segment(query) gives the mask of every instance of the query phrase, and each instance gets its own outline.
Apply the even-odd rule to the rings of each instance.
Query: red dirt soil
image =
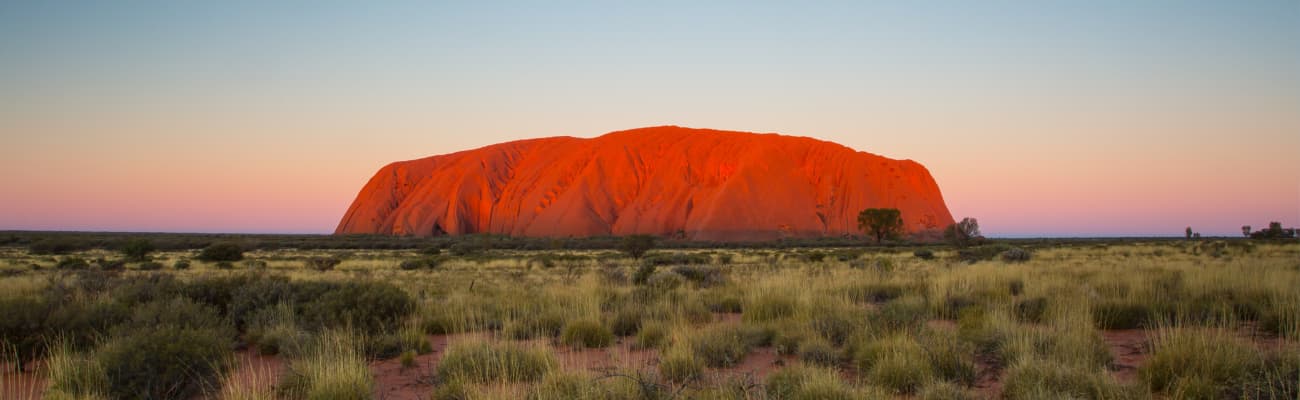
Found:
[[[682,239],[729,241],[771,240],[786,237],[821,237],[858,233],[856,217],[861,210],[874,207],[899,208],[908,232],[942,227],[954,222],[928,169],[913,161],[891,159],[811,138],[685,128],[669,126],[615,132],[591,139],[558,137],[509,142],[467,151],[389,164],[378,171],[360,192],[336,228],[336,234],[385,234],[427,236],[446,234],[491,233],[535,237],[575,237],[637,234],[680,235]]]

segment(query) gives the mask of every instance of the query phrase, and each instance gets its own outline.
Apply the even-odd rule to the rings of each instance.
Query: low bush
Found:
[[[303,320],[310,325],[326,327],[341,327],[349,325],[371,332],[395,330],[415,309],[415,301],[411,296],[391,283],[379,281],[351,281],[326,286],[317,298],[300,298],[297,304],[301,305]]]
[[[567,345],[579,348],[603,348],[608,346],[613,342],[614,334],[603,325],[596,321],[592,320],[577,320],[571,322],[566,325],[560,338],[560,342]]]
[[[200,260],[208,262],[233,262],[242,260],[244,257],[244,251],[242,247],[236,244],[230,243],[217,243],[207,246],[202,250],[197,258]]]
[[[173,264],[173,268],[179,270],[185,270],[190,268],[191,264],[189,261],[183,260],[178,260]]]
[[[444,381],[454,381],[461,380],[475,383],[510,382],[535,382],[559,365],[555,357],[550,351],[540,348],[529,348],[518,344],[481,342],[459,342],[450,346],[446,351],[438,366],[437,373],[438,378]]]
[[[141,263],[137,265],[137,269],[143,271],[153,271],[160,270],[164,267],[162,263],[153,261],[147,261]]]
[[[230,352],[230,339],[217,331],[170,325],[162,325],[119,335],[102,345],[96,353],[96,361],[104,370],[108,383],[108,394],[114,398],[131,399],[194,398],[205,388],[213,387],[217,384],[219,376],[227,367],[226,359]]]

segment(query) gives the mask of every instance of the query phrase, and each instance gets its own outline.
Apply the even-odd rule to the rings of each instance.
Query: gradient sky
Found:
[[[1187,224],[1206,234],[1238,234],[1243,223],[1261,227],[1273,220],[1300,226],[1300,1],[1050,1],[716,2],[369,2],[0,1],[0,229],[228,232],[330,232],[364,182],[385,163],[466,149],[514,139],[561,135],[589,137],[616,130],[662,124],[813,136],[884,156],[917,160],[931,169],[955,217],[976,216],[988,235],[1179,235]]]

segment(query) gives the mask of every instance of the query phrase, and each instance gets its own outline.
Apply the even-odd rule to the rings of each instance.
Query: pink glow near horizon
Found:
[[[383,164],[519,139],[561,135],[590,137],[614,130],[666,125],[810,136],[893,158],[913,159],[931,169],[955,218],[976,217],[988,235],[1180,235],[1187,225],[1207,235],[1238,235],[1241,225],[1300,224],[1300,22],[1300,1],[1226,2],[1192,0],[1172,2],[954,2],[941,7],[900,2],[851,2],[821,5],[700,3],[574,7],[451,2],[370,5],[279,2],[121,3],[8,2],[0,10],[0,230],[57,230],[330,233],[362,185]]]

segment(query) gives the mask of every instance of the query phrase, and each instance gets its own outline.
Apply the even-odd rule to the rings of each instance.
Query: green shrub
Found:
[[[931,260],[935,258],[933,251],[926,249],[920,249],[913,252],[913,255],[918,258],[925,260]]]
[[[230,243],[216,243],[208,246],[202,250],[197,258],[200,260],[208,262],[233,262],[242,260],[244,257],[244,251],[242,247],[236,244]]]
[[[104,370],[109,382],[108,394],[115,398],[134,399],[192,398],[203,390],[216,384],[219,376],[227,367],[226,359],[230,353],[230,339],[217,331],[170,325],[161,325],[124,334],[108,341],[96,353],[96,361]]]
[[[183,260],[178,260],[173,264],[173,268],[179,270],[185,270],[189,268],[190,268],[191,264],[189,261]]]
[[[503,381],[512,382],[530,382],[539,380],[548,372],[556,368],[559,364],[549,350],[529,348],[510,343],[465,342],[451,345],[446,351],[438,366],[437,377],[444,381],[463,380],[467,382],[486,383]]]
[[[143,271],[154,271],[159,270],[163,268],[163,264],[159,262],[151,261],[147,261],[141,263],[137,265],[137,269]]]
[[[581,348],[603,348],[608,346],[613,342],[614,336],[605,326],[594,320],[577,320],[571,322],[565,327],[560,339],[561,343],[571,346]]]
[[[316,298],[298,302],[302,307],[303,320],[308,324],[326,327],[340,327],[348,325],[372,332],[395,330],[415,309],[415,301],[411,296],[391,283],[379,281],[351,281],[330,286]]]
[[[152,242],[146,239],[132,239],[124,243],[119,250],[129,261],[141,262],[149,259],[149,254],[156,250]]]

